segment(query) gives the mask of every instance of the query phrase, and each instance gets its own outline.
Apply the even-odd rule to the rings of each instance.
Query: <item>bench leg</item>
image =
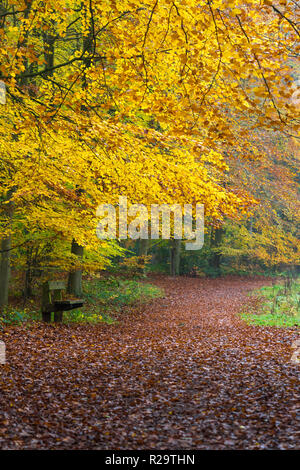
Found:
[[[63,311],[56,311],[58,312],[54,312],[54,322],[61,323],[63,319]]]
[[[47,323],[50,323],[51,321],[51,313],[49,312],[42,312],[42,320]]]

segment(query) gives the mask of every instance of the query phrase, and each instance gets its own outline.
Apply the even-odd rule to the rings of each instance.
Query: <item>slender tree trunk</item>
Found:
[[[72,294],[78,297],[82,296],[82,271],[80,268],[79,270],[75,270],[70,272],[69,274],[68,283],[68,293]],[[71,249],[71,253],[72,253],[81,258],[83,257],[83,247],[80,245],[73,239]]]
[[[147,239],[140,239],[139,241],[138,248],[138,252],[139,256],[146,256],[148,254],[149,244],[149,240]]]
[[[149,247],[149,240],[147,239],[140,239],[138,242],[138,255],[142,257],[147,256]],[[146,273],[146,267],[144,264],[142,268],[141,266],[141,272],[144,276]]]
[[[0,309],[8,304],[9,285],[10,275],[10,260],[11,240],[11,236],[3,238],[1,242],[1,247],[2,255],[1,253],[0,274]]]
[[[221,266],[221,259],[222,255],[218,250],[218,248],[221,243],[224,231],[223,228],[217,228],[214,230],[212,230],[211,235],[211,246],[217,250],[213,252],[211,259],[211,264],[215,269],[219,270]]]
[[[24,302],[26,302],[26,299],[32,297],[33,293],[32,283],[33,281],[33,277],[34,255],[34,251],[33,246],[29,245],[27,246],[26,255],[26,268],[25,272],[24,289]]]
[[[181,240],[175,240],[175,239],[170,242],[171,243],[170,250],[170,275],[173,276],[179,275],[180,271],[180,264],[181,244]]]
[[[11,242],[11,235],[2,238],[0,245],[1,247],[0,276],[0,309],[8,304],[9,287],[10,275],[10,264]],[[6,197],[6,201],[10,201],[5,205],[5,209],[7,217],[7,225],[10,226],[13,214],[13,203],[10,200],[13,194],[14,188],[8,191]]]
[[[32,268],[30,267],[28,267],[25,272],[25,276],[24,295],[24,301],[26,301],[26,299],[32,297],[33,295],[33,290],[32,285],[33,277]]]

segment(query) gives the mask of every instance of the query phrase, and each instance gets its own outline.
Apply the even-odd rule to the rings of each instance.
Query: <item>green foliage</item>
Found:
[[[163,291],[155,286],[133,280],[125,280],[112,277],[106,279],[94,279],[84,283],[84,296],[88,309],[87,318],[89,314],[102,316],[103,320],[109,319],[111,314],[119,311],[124,306],[129,306],[139,302],[143,303],[155,298],[163,296]]]
[[[13,308],[7,307],[7,308],[3,310],[0,314],[0,327],[7,326],[14,324],[19,324],[32,321],[37,320],[40,318],[40,314],[34,310],[32,310],[28,308],[20,309],[22,308]]]
[[[133,280],[124,280],[111,277],[107,279],[100,279],[92,278],[84,282],[84,292],[83,296],[85,303],[83,309],[76,309],[64,312],[63,319],[63,323],[89,323],[94,324],[103,322],[110,324],[114,322],[113,314],[118,313],[124,306],[133,306],[137,303],[144,303],[152,299],[164,296],[163,291],[157,287],[148,283],[144,283]],[[0,326],[5,326],[40,320],[40,314],[38,306],[33,306],[36,308],[6,308],[0,315]]]
[[[108,314],[96,309],[91,309],[89,305],[86,309],[87,310],[77,309],[65,312],[63,318],[63,323],[84,323],[95,324],[104,322],[105,323],[110,324],[114,323],[114,319]]]
[[[143,303],[155,298],[160,297],[164,295],[162,290],[150,284],[146,284],[133,280],[125,280],[112,277],[106,279],[93,279],[84,283],[84,292],[83,296],[86,301],[84,309],[70,311],[64,313],[64,322],[87,322],[93,324],[103,322],[110,324],[114,322],[113,314],[118,313],[124,306],[132,306],[137,303]]]
[[[282,327],[289,328],[295,326],[300,326],[300,314],[296,317],[290,317],[284,314],[280,314],[264,313],[258,315],[248,314],[250,313],[245,313],[240,316],[249,324],[254,324],[262,326],[269,326]]]
[[[287,327],[300,326],[300,284],[299,280],[290,282],[287,277],[283,285],[278,284],[271,286],[266,286],[253,292],[261,301],[260,308],[260,312],[243,313],[241,316],[249,324],[254,324],[266,326]]]

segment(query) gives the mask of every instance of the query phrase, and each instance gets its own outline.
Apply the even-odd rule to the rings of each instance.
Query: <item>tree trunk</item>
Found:
[[[221,264],[221,259],[222,255],[218,250],[219,245],[221,244],[222,238],[224,232],[223,228],[217,228],[214,230],[212,230],[211,237],[211,246],[215,249],[217,250],[212,253],[211,261],[211,265],[217,270],[220,270]]]
[[[82,296],[82,270],[74,270],[69,273],[68,284],[68,293],[72,294],[78,297]],[[71,252],[81,258],[83,257],[83,247],[81,246],[73,239],[71,248]]]
[[[0,273],[0,309],[8,304],[9,282],[10,278],[10,260],[11,240],[11,236],[8,237],[1,240],[1,248],[2,254],[1,253]]]
[[[147,239],[139,239],[138,242],[138,256],[143,257],[147,256],[149,247],[149,240]],[[142,275],[146,276],[146,267],[144,263],[142,267],[141,266],[141,271]]]
[[[10,264],[11,242],[11,234],[1,240],[1,250],[0,273],[0,309],[8,304],[9,285],[10,277]],[[8,191],[6,197],[6,201],[10,201],[4,205],[7,218],[7,225],[10,226],[13,214],[13,203],[10,200],[12,196],[15,189],[13,188]]]
[[[138,255],[141,256],[146,256],[148,254],[149,244],[149,240],[147,239],[141,239],[139,240],[138,249]]]
[[[181,244],[181,240],[173,240],[169,243],[171,243],[170,252],[170,275],[173,276],[179,275],[180,271],[180,260]]]
[[[26,252],[26,268],[25,272],[24,293],[24,301],[25,303],[26,299],[32,297],[33,293],[32,283],[33,281],[33,250],[32,246],[28,245]]]
[[[32,269],[29,267],[25,272],[25,276],[24,295],[24,300],[33,296],[32,282],[33,278],[32,273]]]

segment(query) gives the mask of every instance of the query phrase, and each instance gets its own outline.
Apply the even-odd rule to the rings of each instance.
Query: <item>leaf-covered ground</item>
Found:
[[[29,329],[22,327],[8,328],[0,336],[7,344],[8,364],[1,366],[0,431],[0,449],[263,449],[300,449],[299,425],[299,366],[290,363],[292,341],[300,337],[297,328],[281,329],[246,325],[236,314],[247,300],[247,292],[262,285],[262,280],[221,279],[213,280],[160,278],[155,283],[165,289],[166,297],[122,314],[119,324],[111,325],[48,326],[37,324]]]

